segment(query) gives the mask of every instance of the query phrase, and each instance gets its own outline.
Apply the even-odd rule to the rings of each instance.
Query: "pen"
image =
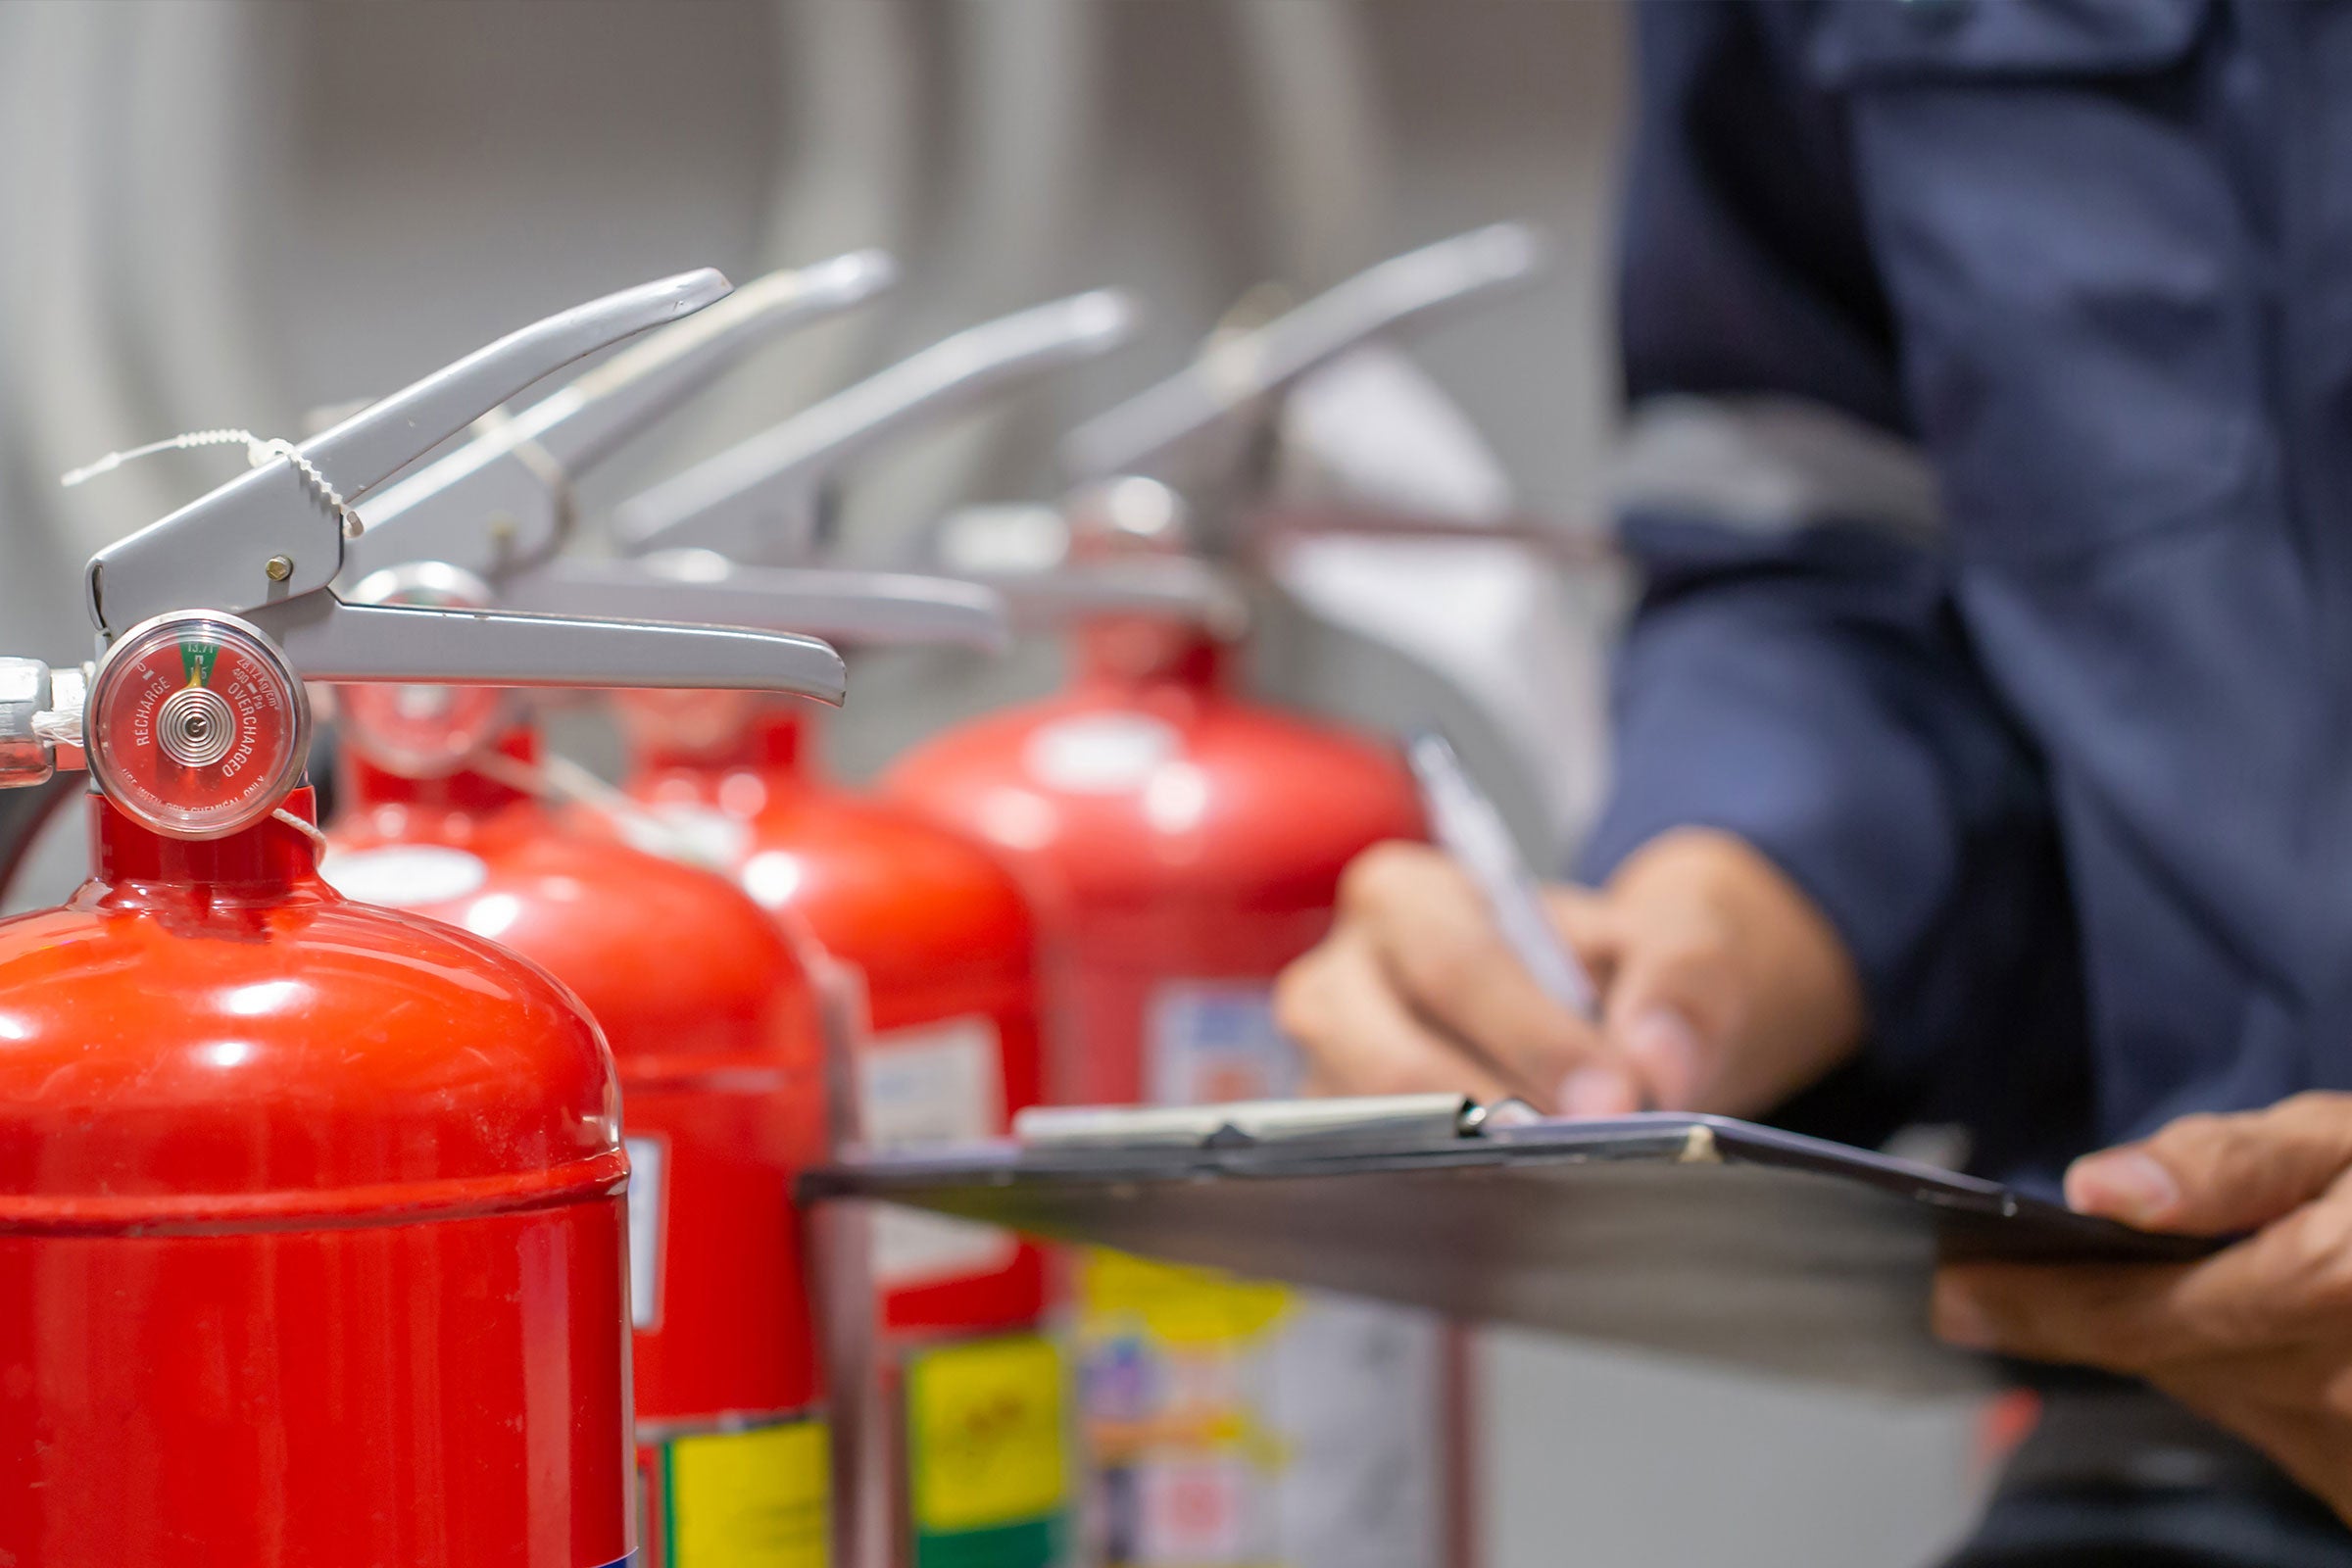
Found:
[[[1434,730],[1423,729],[1408,738],[1407,754],[1437,844],[1463,867],[1487,903],[1508,947],[1545,995],[1586,1019],[1597,1017],[1597,990],[1578,957],[1552,927],[1544,910],[1536,879],[1519,853],[1496,808],[1464,769],[1449,743]]]

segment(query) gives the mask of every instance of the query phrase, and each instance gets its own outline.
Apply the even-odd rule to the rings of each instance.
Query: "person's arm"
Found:
[[[2063,907],[2036,763],[1979,677],[1951,608],[1933,473],[1909,437],[1892,333],[1846,169],[1840,108],[1804,84],[1796,41],[1756,7],[1696,3],[1638,8],[1641,99],[1624,211],[1620,300],[1630,425],[1618,493],[1619,528],[1646,585],[1618,665],[1612,797],[1577,867],[1592,892],[1558,891],[1562,930],[1602,975],[1607,1002],[1597,1028],[1568,1017],[1526,985],[1441,858],[1396,848],[1377,852],[1349,880],[1335,935],[1285,981],[1282,1013],[1323,1088],[1505,1087],[1549,1105],[1599,1112],[1646,1102],[1759,1113],[1869,1043],[1874,1072],[1912,1081],[1970,1027],[1966,1004],[2070,942],[2040,911]]]
[[[2074,1207],[2153,1230],[2218,1237],[2251,1233],[2205,1261],[2189,1265],[2075,1267],[1984,1264],[1946,1267],[1936,1283],[1936,1327],[1953,1343],[2029,1358],[2088,1365],[2139,1377],[2260,1447],[2352,1524],[2352,1096],[2311,1092],[2252,1113],[2185,1116],[2143,1142],[2079,1159],[2068,1173],[2065,1192]]]

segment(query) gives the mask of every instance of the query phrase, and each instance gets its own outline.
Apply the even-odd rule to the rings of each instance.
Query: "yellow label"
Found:
[[[981,1529],[1051,1515],[1062,1506],[1067,1485],[1062,1424],[1064,1371],[1058,1350],[1048,1341],[1027,1337],[984,1341],[933,1349],[913,1358],[906,1376],[912,1499],[917,1528],[928,1533]]]
[[[1265,1335],[1291,1306],[1291,1292],[1284,1286],[1243,1280],[1222,1271],[1166,1264],[1108,1250],[1092,1250],[1084,1254],[1079,1284],[1082,1310],[1089,1332],[1102,1333],[1129,1324],[1169,1345],[1197,1347],[1239,1344]]]
[[[829,1466],[826,1427],[821,1421],[804,1421],[744,1431],[678,1438],[666,1446],[667,1568],[826,1568]]]

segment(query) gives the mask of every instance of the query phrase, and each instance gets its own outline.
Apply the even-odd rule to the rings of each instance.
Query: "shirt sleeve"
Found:
[[[1613,776],[1608,800],[1577,868],[1598,880],[1649,839],[1681,825],[1735,832],[1777,862],[1820,906],[1858,961],[1873,1027],[1862,1070],[1904,1092],[1891,1117],[1971,1114],[1996,998],[2012,1010],[2029,996],[2046,1015],[2012,1040],[2074,1029],[2051,970],[2069,960],[2073,939],[2040,761],[1983,678],[1954,609],[1936,487],[1903,412],[1893,329],[1874,273],[1836,100],[1804,86],[1791,17],[1756,6],[1691,2],[1636,8],[1640,93],[1622,224],[1620,317],[1630,418],[1614,493],[1618,529],[1644,584],[1615,673]]]

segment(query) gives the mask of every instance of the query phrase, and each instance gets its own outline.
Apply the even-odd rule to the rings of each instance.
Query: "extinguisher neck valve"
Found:
[[[1154,479],[1128,476],[1078,490],[1062,508],[991,506],[964,509],[944,518],[936,531],[938,558],[949,570],[994,589],[1003,597],[1016,628],[1048,632],[1102,617],[1159,619],[1194,626],[1219,640],[1243,636],[1250,618],[1248,601],[1229,572],[1190,552],[1187,508],[1178,492]]]
[[[24,658],[0,658],[0,788],[28,787],[47,782],[61,766],[74,769],[82,765],[82,724],[88,685],[87,667],[53,668],[41,661]]]

